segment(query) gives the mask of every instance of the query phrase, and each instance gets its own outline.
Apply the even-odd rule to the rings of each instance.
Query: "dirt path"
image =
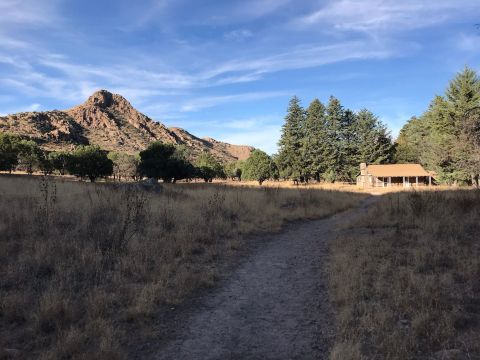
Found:
[[[170,341],[153,355],[152,359],[327,359],[329,347],[333,336],[332,310],[329,302],[324,267],[327,255],[328,241],[336,236],[336,228],[338,224],[359,214],[370,202],[368,198],[359,208],[338,214],[326,219],[297,224],[292,226],[284,232],[276,235],[243,261],[227,280],[225,280],[215,289],[202,295],[194,309]]]

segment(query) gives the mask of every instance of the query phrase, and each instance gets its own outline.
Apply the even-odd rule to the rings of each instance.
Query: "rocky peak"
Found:
[[[242,146],[237,146],[219,142],[213,139],[203,140],[180,128],[167,129],[164,125],[151,119],[137,110],[121,95],[112,93],[106,90],[99,90],[94,93],[82,104],[63,111],[51,111],[14,114],[4,117],[0,117],[0,131],[7,131],[36,140],[48,149],[69,149],[76,145],[89,143],[98,145],[107,150],[115,151],[136,152],[144,149],[153,141],[160,141],[189,147],[193,154],[207,151],[225,161],[247,158],[253,148]]]
[[[84,104],[84,105],[89,106],[97,106],[103,108],[109,107],[112,105],[114,96],[113,94],[106,90],[99,90],[92,94],[87,100]]]

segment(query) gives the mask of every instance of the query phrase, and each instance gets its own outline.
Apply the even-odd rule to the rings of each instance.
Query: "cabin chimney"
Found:
[[[365,163],[361,163],[360,166],[360,175],[365,176],[367,175],[367,164]]]

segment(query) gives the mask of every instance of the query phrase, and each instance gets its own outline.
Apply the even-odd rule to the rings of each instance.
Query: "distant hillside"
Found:
[[[201,139],[180,128],[167,128],[162,124],[151,119],[138,111],[121,95],[111,93],[105,90],[100,90],[91,95],[85,103],[64,111],[28,112],[13,114],[0,118],[0,131],[13,133],[36,140],[44,149],[57,150],[69,150],[80,144],[94,144],[111,151],[122,151],[131,153],[143,150],[150,143],[157,140],[178,145],[185,145],[195,154],[202,152],[209,152],[224,162],[247,158],[253,149],[249,146],[233,145],[209,138]]]

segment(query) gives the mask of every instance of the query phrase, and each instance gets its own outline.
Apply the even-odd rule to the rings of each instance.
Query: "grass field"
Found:
[[[322,217],[355,205],[364,195],[335,191],[304,189],[258,188],[212,184],[177,184],[146,190],[135,184],[65,182],[37,177],[15,176],[0,176],[0,359],[17,355],[21,358],[56,359],[65,358],[112,359],[126,358],[124,348],[130,336],[127,329],[140,329],[147,334],[154,315],[166,305],[179,303],[195,289],[212,285],[219,276],[219,264],[238,254],[251,234],[278,231],[286,221]]]
[[[384,195],[361,218],[354,220],[331,246],[330,280],[332,288],[332,299],[336,309],[338,330],[337,343],[331,354],[331,360],[368,359],[480,359],[480,192],[473,190],[452,191],[407,192]]]

